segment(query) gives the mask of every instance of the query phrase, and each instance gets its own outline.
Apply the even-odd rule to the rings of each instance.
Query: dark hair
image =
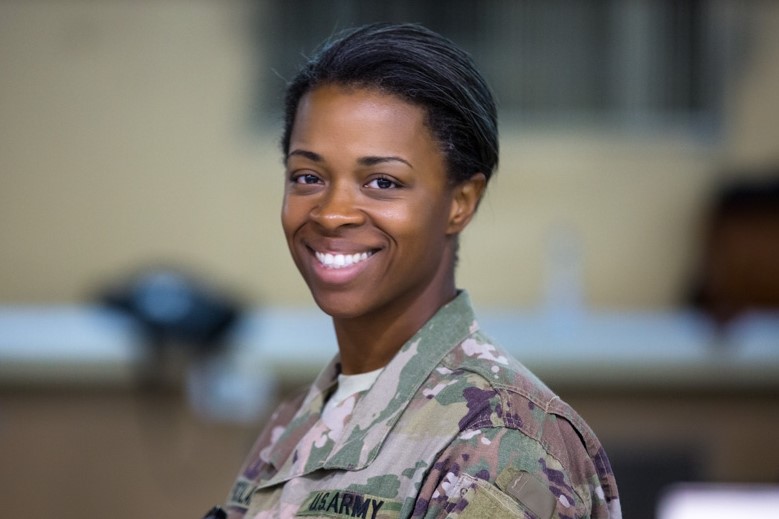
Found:
[[[496,106],[489,88],[468,54],[444,37],[420,25],[376,23],[344,31],[322,45],[287,86],[285,102],[285,124],[281,144],[285,157],[289,151],[291,133],[300,100],[305,94],[319,86],[330,84],[378,89],[421,107],[426,111],[428,125],[446,157],[449,177],[455,184],[481,172],[489,179],[498,163],[498,135]]]

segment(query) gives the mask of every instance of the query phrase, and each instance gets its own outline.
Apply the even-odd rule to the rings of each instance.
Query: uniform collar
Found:
[[[467,291],[460,291],[452,301],[442,307],[412,338],[407,341],[389,363],[371,388],[357,403],[351,417],[330,455],[322,461],[321,465],[310,470],[325,469],[358,470],[368,466],[376,457],[387,436],[421,386],[450,350],[478,329]],[[318,420],[328,393],[333,387],[340,369],[340,358],[338,354],[317,377],[300,408],[275,446],[283,447],[274,449],[269,461],[279,469],[292,453],[297,443]],[[262,486],[270,486],[304,474],[286,472],[282,470]]]
[[[277,469],[281,468],[289,456],[306,433],[319,419],[328,396],[334,389],[337,382],[337,376],[341,371],[340,358],[338,355],[321,371],[309,389],[300,407],[279,438],[274,443],[274,447],[268,457],[269,462]]]
[[[444,306],[410,339],[403,346],[386,367],[368,393],[358,401],[351,418],[330,456],[324,462],[323,469],[334,469],[357,470],[367,466],[377,455],[385,439],[423,383],[451,349],[476,330],[477,326],[468,295],[465,291],[461,291],[454,300]]]

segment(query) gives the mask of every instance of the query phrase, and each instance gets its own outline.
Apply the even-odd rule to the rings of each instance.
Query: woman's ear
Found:
[[[487,183],[486,176],[482,173],[478,173],[453,187],[451,213],[450,211],[449,225],[447,229],[447,234],[459,234],[469,223],[476,211]]]

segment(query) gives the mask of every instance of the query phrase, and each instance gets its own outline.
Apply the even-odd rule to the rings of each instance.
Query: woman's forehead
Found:
[[[290,152],[295,145],[301,143],[340,141],[347,141],[399,149],[414,148],[414,144],[429,144],[432,140],[432,136],[425,122],[425,114],[422,109],[395,96],[372,89],[345,88],[338,86],[323,86],[309,92],[301,99],[292,130]]]

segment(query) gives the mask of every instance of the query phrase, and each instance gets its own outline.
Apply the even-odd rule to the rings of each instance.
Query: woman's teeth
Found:
[[[348,267],[366,260],[372,255],[372,253],[366,252],[351,254],[338,254],[315,252],[315,256],[321,264],[328,268],[338,269]]]

